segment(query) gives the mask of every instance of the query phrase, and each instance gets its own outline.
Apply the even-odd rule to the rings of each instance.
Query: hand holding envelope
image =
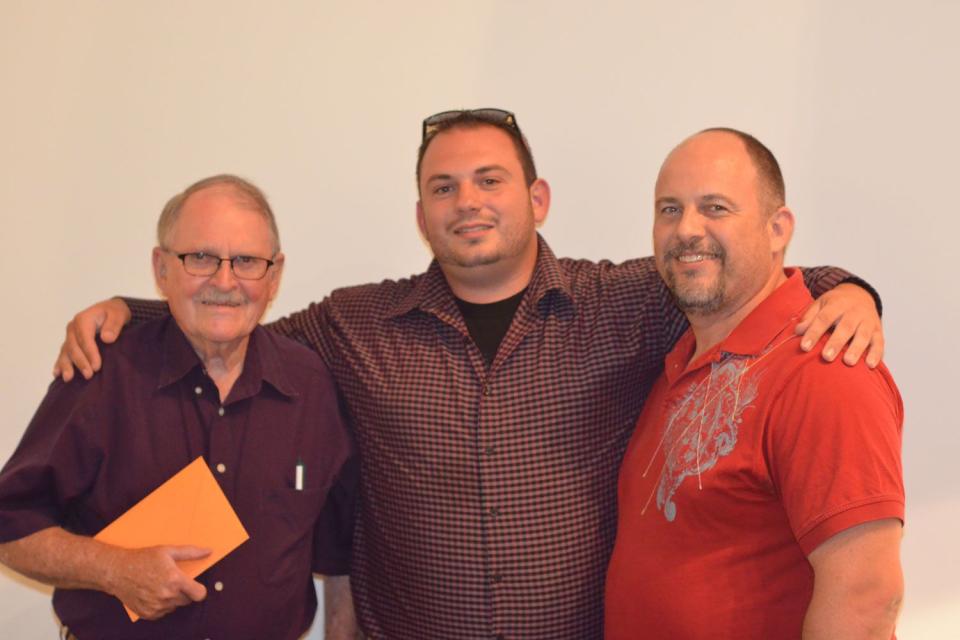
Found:
[[[158,573],[156,579],[171,586],[170,602],[186,604],[203,599],[206,589],[192,580],[227,555],[249,538],[248,534],[204,461],[200,456],[95,536],[101,542],[136,551],[129,559]],[[179,571],[191,580],[184,582],[175,574],[162,575],[171,571]],[[132,621],[140,617],[124,604]],[[136,593],[136,587],[132,587],[130,593]]]

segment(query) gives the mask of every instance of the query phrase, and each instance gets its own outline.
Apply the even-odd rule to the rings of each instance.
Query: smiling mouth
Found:
[[[463,225],[454,229],[454,234],[458,235],[476,233],[486,231],[493,229],[493,225],[485,223],[475,223],[477,224]]]
[[[709,260],[717,259],[720,256],[710,253],[698,253],[696,254],[683,254],[676,256],[676,260],[685,264],[690,264],[697,263]]]

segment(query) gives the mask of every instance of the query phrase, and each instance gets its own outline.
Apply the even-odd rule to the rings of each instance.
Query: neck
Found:
[[[203,343],[190,339],[191,344],[201,361],[207,374],[214,382],[218,389],[221,402],[225,401],[232,387],[242,372],[249,340],[249,335],[233,343]]]
[[[507,260],[501,260],[493,264],[470,267],[463,267],[441,264],[444,275],[454,295],[464,301],[481,304],[496,302],[510,297],[525,289],[531,281],[537,258],[537,247],[534,243],[531,250],[516,258]]]
[[[690,325],[696,339],[696,349],[689,362],[695,361],[727,337],[754,309],[786,280],[782,265],[775,269],[757,292],[741,304],[728,308],[723,309],[711,314],[699,314],[691,311],[686,314]]]

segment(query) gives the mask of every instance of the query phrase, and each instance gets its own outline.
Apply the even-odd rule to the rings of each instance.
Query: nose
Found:
[[[211,283],[219,289],[224,290],[232,290],[237,284],[237,280],[232,268],[232,263],[228,261],[222,261],[218,269],[210,278]]]
[[[680,217],[677,223],[676,230],[677,234],[682,240],[687,241],[703,237],[705,233],[703,222],[703,218],[699,212],[695,207],[686,207]]]
[[[477,187],[470,181],[465,181],[459,185],[458,184],[456,205],[459,212],[464,212],[468,213],[477,211],[480,207],[479,200],[479,193]]]

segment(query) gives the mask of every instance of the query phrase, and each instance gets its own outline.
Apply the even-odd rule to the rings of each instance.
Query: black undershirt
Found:
[[[526,290],[526,289],[506,299],[491,303],[471,303],[455,297],[456,303],[463,317],[469,333],[479,349],[488,367],[492,363],[501,342],[507,332]]]

